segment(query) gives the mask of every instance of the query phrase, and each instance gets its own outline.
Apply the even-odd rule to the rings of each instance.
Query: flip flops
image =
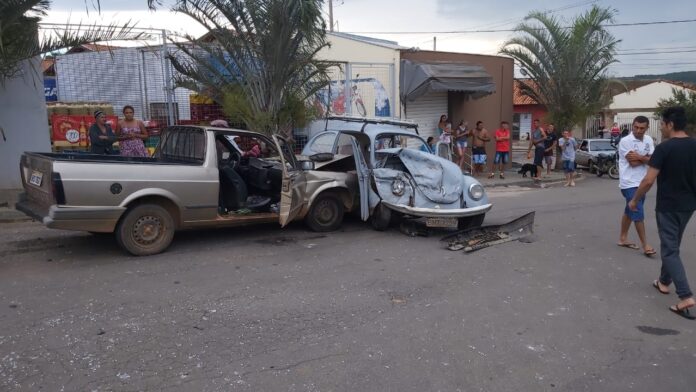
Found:
[[[696,320],[696,316],[694,316],[690,313],[689,308],[690,307],[684,308],[679,308],[678,304],[669,307],[669,310],[674,313],[680,316],[690,320]]]
[[[661,294],[666,295],[670,294],[670,292],[668,291],[664,291],[660,288],[658,280],[654,280],[656,281],[653,281],[652,285],[655,289],[661,293]]]
[[[646,257],[651,258],[657,253],[656,250],[651,248],[652,249],[646,250],[643,253]]]
[[[622,247],[623,247],[636,250],[639,249],[639,246],[633,243],[617,243],[617,246]]]

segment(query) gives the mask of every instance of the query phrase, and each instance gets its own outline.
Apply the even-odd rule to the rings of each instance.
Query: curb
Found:
[[[0,223],[12,223],[28,221],[34,220],[32,218],[20,212],[13,209],[7,208],[0,208]]]
[[[533,188],[543,188],[564,183],[566,181],[563,179],[554,179],[542,180],[536,184],[533,180],[527,179],[523,180],[518,180],[502,183],[503,182],[491,183],[487,184],[482,181],[482,185],[486,188],[504,187],[511,186],[521,186]],[[575,181],[582,181],[585,177],[584,175],[580,175],[575,177]]]

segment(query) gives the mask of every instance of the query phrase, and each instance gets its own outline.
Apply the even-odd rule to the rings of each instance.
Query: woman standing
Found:
[[[144,144],[144,140],[148,138],[148,134],[142,121],[134,119],[134,108],[128,105],[123,108],[124,120],[120,121],[117,132],[121,154],[123,156],[145,157],[150,156]]]
[[[94,112],[95,122],[89,129],[90,148],[90,152],[94,154],[104,154],[108,155],[113,154],[113,144],[117,139],[110,125],[106,121],[106,116],[103,111],[98,110]]]
[[[467,141],[470,135],[470,132],[468,128],[468,122],[461,120],[454,134],[454,139],[458,161],[458,165],[460,166],[460,170],[464,171],[464,165],[469,165],[470,167],[470,162],[467,162],[467,153],[466,153],[468,145]]]

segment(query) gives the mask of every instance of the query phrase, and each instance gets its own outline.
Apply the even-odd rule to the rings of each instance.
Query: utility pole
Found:
[[[434,51],[438,50],[436,48],[437,38],[435,35],[433,38],[433,51]]]
[[[329,13],[330,31],[332,32],[334,31],[333,12],[333,0],[329,0]]]

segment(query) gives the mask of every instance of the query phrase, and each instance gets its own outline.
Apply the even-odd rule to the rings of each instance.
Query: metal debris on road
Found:
[[[454,251],[463,250],[468,253],[495,245],[522,239],[533,234],[533,228],[535,212],[530,212],[528,214],[502,225],[496,225],[467,229],[446,236],[441,240],[448,242],[448,249]]]

